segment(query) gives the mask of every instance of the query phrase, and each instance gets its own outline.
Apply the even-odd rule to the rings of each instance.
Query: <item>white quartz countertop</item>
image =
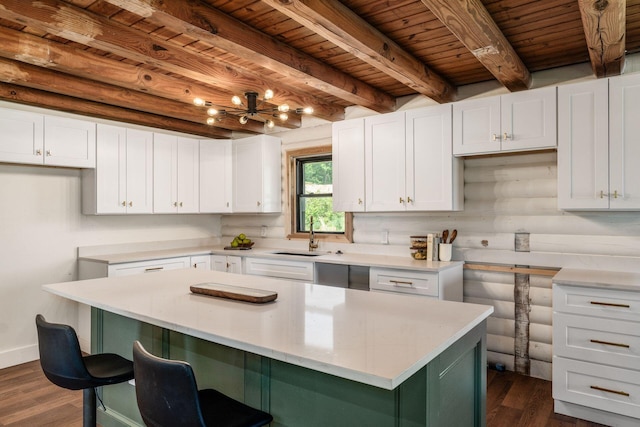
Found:
[[[92,256],[80,256],[80,260],[90,261],[111,264],[115,264],[187,256],[204,255],[208,254],[295,260],[312,262],[351,265],[382,267],[430,271],[440,271],[464,265],[462,261],[443,262],[439,261],[413,260],[408,253],[404,256],[394,256],[358,253],[344,253],[340,254],[320,251],[316,252],[319,256],[291,255],[284,255],[274,254],[278,252],[305,253],[304,251],[297,250],[270,248],[253,248],[249,250],[226,250],[222,246],[218,247],[190,247],[134,252],[108,254]]]
[[[553,278],[553,283],[562,285],[566,285],[586,287],[606,288],[632,291],[640,291],[640,273],[582,269],[566,268],[562,268]]]
[[[86,280],[44,285],[44,290],[68,299],[165,328],[274,359],[390,390],[396,387],[436,357],[453,343],[482,322],[493,312],[493,307],[474,304],[444,301],[397,294],[369,292],[268,278],[193,269],[181,269],[148,274]],[[192,284],[213,283],[239,286],[278,292],[276,301],[264,304],[255,304],[193,294],[189,291]]]

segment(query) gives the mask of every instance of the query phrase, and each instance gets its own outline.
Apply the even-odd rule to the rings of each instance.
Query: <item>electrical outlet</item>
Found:
[[[267,226],[262,226],[261,229],[260,236],[264,238],[265,237],[267,236]]]

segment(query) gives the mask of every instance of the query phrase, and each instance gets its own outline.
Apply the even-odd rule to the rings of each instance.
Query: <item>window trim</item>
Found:
[[[325,145],[320,146],[286,151],[286,162],[287,167],[286,174],[286,209],[285,230],[287,239],[309,239],[308,233],[300,233],[296,232],[296,217],[297,213],[296,200],[296,159],[307,157],[314,157],[323,155],[332,154],[332,145]],[[315,234],[315,239],[329,242],[348,243],[353,243],[353,214],[349,212],[345,212],[345,230],[344,234],[325,234],[319,232]]]

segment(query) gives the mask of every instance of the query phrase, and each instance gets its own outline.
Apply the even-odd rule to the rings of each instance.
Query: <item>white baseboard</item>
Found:
[[[39,359],[39,355],[38,346],[35,344],[27,346],[8,350],[0,352],[0,369],[21,364],[24,363]]]
[[[554,411],[557,413],[581,419],[586,420],[613,427],[637,427],[640,422],[639,418],[633,418],[576,404],[575,404],[554,399]]]

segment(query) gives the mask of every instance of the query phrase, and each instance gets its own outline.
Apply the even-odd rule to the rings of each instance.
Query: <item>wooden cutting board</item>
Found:
[[[202,283],[190,286],[191,292],[204,295],[242,301],[259,304],[274,301],[277,297],[277,293],[271,291],[223,284],[209,283]]]

